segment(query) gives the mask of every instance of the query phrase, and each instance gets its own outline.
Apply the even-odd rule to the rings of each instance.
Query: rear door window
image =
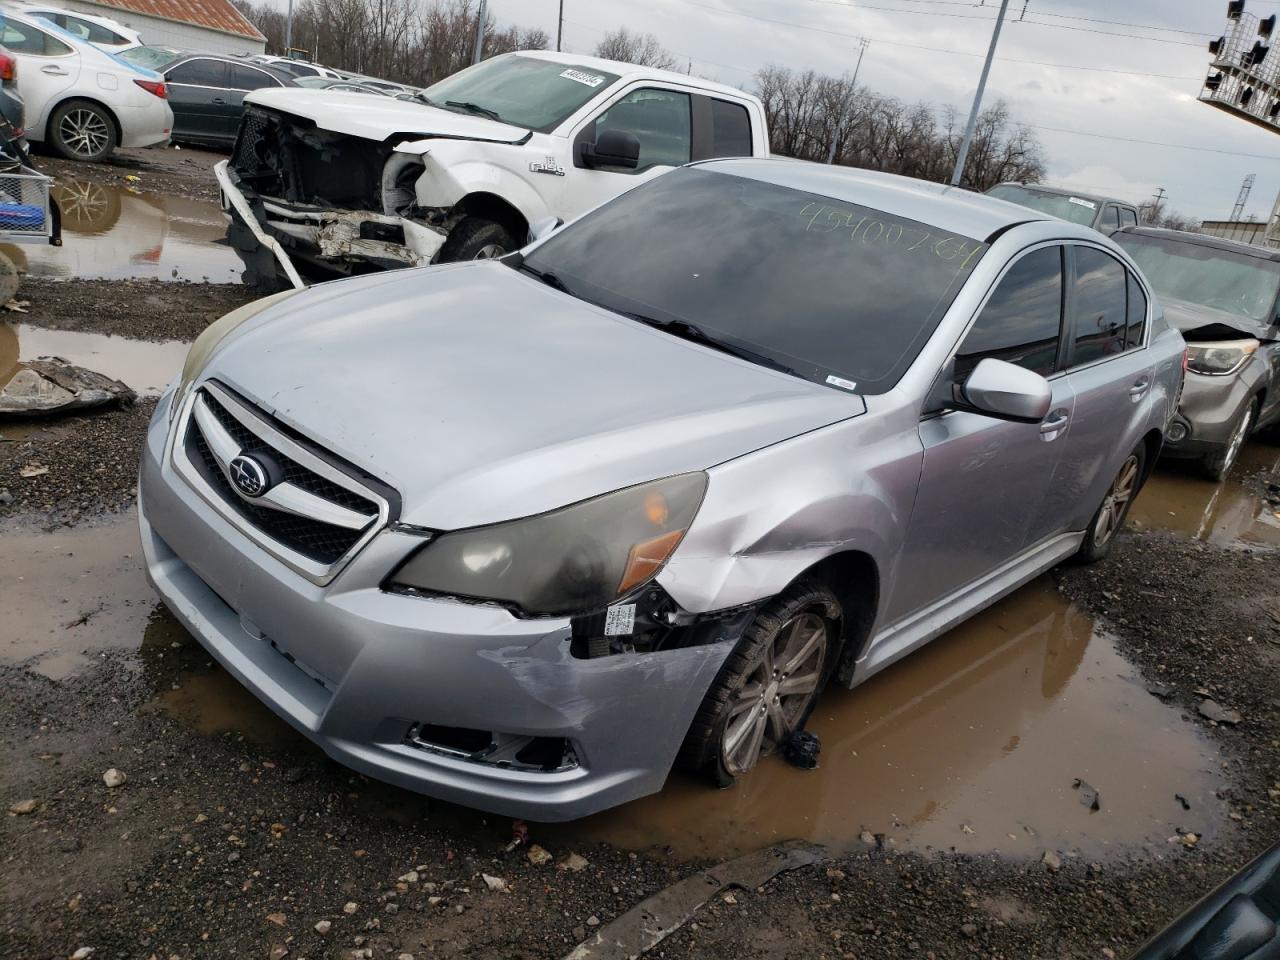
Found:
[[[38,56],[62,56],[72,53],[72,48],[56,38],[31,26],[7,21],[0,36],[0,44],[14,52]]]
[[[1033,251],[1015,262],[1002,279],[965,338],[955,358],[955,379],[962,382],[983,358],[994,358],[1008,362],[1047,376],[1056,370],[1062,320],[1062,247],[1056,246]]]
[[[1071,362],[1075,367],[1124,352],[1126,339],[1127,275],[1124,267],[1115,258],[1092,247],[1076,246],[1075,251],[1075,278],[1071,301],[1072,327],[1072,345]]]
[[[1131,349],[1141,346],[1145,335],[1147,308],[1147,297],[1136,279],[1131,272],[1128,277],[1126,349]]]
[[[270,87],[283,86],[278,80],[263,71],[233,63],[230,68],[231,73],[229,86],[233,89],[246,91]]]
[[[710,158],[729,157],[743,157],[752,155],[752,141],[750,119],[747,109],[742,105],[714,98],[710,99],[712,129],[712,140]]]
[[[168,71],[167,78],[170,82],[179,84],[223,88],[227,88],[227,64],[221,61],[201,58],[184,62]]]

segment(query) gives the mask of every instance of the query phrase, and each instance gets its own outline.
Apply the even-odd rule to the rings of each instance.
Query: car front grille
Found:
[[[387,501],[312,445],[293,437],[225,388],[210,382],[199,388],[185,410],[173,461],[181,473],[221,513],[270,552],[316,582],[326,582],[344,559],[348,558],[387,520]],[[266,468],[270,481],[263,492],[247,495],[233,480],[236,459],[245,457]]]

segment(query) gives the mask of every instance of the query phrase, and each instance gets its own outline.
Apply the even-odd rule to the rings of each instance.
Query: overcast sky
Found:
[[[1173,209],[1203,219],[1227,219],[1246,174],[1258,175],[1245,212],[1266,220],[1280,188],[1280,136],[1196,101],[1209,61],[1205,43],[1225,30],[1227,0],[1011,0],[985,100],[1006,99],[1016,119],[1035,126],[1046,153],[1049,182],[1142,202],[1163,186]],[[620,25],[651,33],[705,76],[750,89],[755,69],[770,63],[837,74],[853,71],[859,35],[870,39],[858,82],[901,99],[954,105],[967,115],[1000,0],[564,0],[564,49],[589,54],[603,33]],[[499,23],[542,27],[554,41],[559,0],[488,0]],[[1247,11],[1264,17],[1280,10],[1280,0],[1247,0]],[[1147,142],[1142,144],[1080,135],[1080,131]],[[1200,151],[1153,144],[1199,146]]]

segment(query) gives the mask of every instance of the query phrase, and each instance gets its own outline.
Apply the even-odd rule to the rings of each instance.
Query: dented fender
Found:
[[[421,156],[424,171],[415,184],[418,206],[425,208],[451,208],[467,196],[476,193],[491,193],[501,198],[517,210],[529,222],[552,215],[547,203],[526,177],[530,175],[490,161],[475,158],[474,143],[436,139],[402,142],[395,147],[395,153]],[[511,150],[513,161],[517,163],[526,160],[528,153],[512,145]]]

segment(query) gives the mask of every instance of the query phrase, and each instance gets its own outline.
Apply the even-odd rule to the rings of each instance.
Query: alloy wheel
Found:
[[[762,658],[735,693],[721,740],[721,757],[725,768],[732,776],[739,776],[752,769],[758,760],[778,747],[793,731],[817,694],[824,668],[829,641],[827,622],[815,613],[802,612],[786,622],[764,646]]]
[[[1251,405],[1242,416],[1228,443],[1223,462],[1221,472],[1224,477],[1229,472],[1246,440],[1253,420],[1253,409]]]
[[[474,258],[478,260],[483,259],[495,259],[506,255],[507,251],[499,244],[491,243],[483,246],[478,250]]]
[[[1129,504],[1136,492],[1139,472],[1139,457],[1132,453],[1125,461],[1107,494],[1101,507],[1094,527],[1094,543],[1096,547],[1103,547],[1108,543],[1122,522]]]
[[[94,157],[107,147],[110,141],[110,135],[106,119],[93,109],[81,107],[69,111],[63,116],[58,126],[59,136],[63,144],[72,152],[81,157]]]

